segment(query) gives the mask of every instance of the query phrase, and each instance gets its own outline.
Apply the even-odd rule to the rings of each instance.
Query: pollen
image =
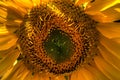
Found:
[[[90,16],[84,13],[84,11],[79,6],[75,6],[73,2],[67,2],[66,0],[63,0],[59,1],[55,1],[49,2],[46,4],[41,4],[37,6],[32,8],[25,16],[21,26],[19,29],[18,37],[19,37],[18,43],[20,47],[22,59],[27,68],[33,72],[46,72],[56,74],[60,74],[69,73],[76,70],[76,69],[82,65],[87,64],[88,64],[90,59],[92,60],[93,56],[98,53],[96,52],[98,51],[97,46],[99,43],[99,39],[98,41],[99,36],[98,32],[96,29],[97,22],[90,18]]]

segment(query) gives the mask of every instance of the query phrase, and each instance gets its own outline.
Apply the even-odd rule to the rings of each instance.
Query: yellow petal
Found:
[[[76,70],[78,71],[73,72],[71,76],[71,80],[84,80],[85,79],[81,74],[80,70]]]
[[[36,6],[42,3],[42,0],[32,0],[33,5]]]
[[[19,19],[23,18],[23,17],[26,12],[27,11],[23,8],[22,8],[14,3],[10,1],[1,2],[0,0],[0,6],[1,8],[5,8],[7,11],[6,10],[7,14],[7,17],[5,18],[9,19],[13,18],[11,19],[15,18],[13,19],[18,19],[19,17]]]
[[[94,19],[94,20],[99,22],[102,23],[107,23],[115,21],[115,19],[107,16],[104,14],[100,12],[95,13],[97,14],[91,15],[92,19]],[[89,14],[88,12],[87,14]]]
[[[99,24],[98,24],[97,28],[101,34],[107,37],[108,38],[116,38],[120,37],[120,23],[101,23]]]
[[[9,68],[13,66],[13,64],[18,57],[19,56],[19,52],[16,48],[15,50],[15,47],[13,47],[9,50],[12,50],[8,53],[5,54],[8,54],[4,56],[0,61],[0,74],[2,74],[8,70]],[[0,54],[4,54],[2,53],[0,53]]]
[[[113,38],[112,40],[120,44],[120,38]]]
[[[6,35],[8,36],[3,37],[5,36],[0,37],[1,41],[0,39],[0,50],[4,50],[8,49],[13,46],[16,45],[17,38],[15,36],[11,35]]]
[[[75,0],[75,5],[79,5],[84,4],[90,2],[89,0]]]
[[[120,80],[120,75],[119,77],[120,71],[118,70],[114,67],[105,61],[101,56],[98,56],[94,58],[96,64],[100,71],[105,75],[111,80]]]
[[[0,17],[0,22],[2,23],[6,21],[6,18]]]
[[[51,80],[66,80],[65,76],[64,75],[60,75],[62,76],[51,77]],[[68,75],[67,77],[69,77]]]
[[[107,62],[118,69],[119,71],[120,69],[120,59],[119,59],[108,51],[104,46],[100,45],[99,46],[100,53]]]
[[[50,79],[50,75],[46,75],[45,72],[41,73],[32,73],[32,71],[29,71],[29,72],[23,80],[50,80]],[[51,80],[55,80],[53,79],[51,79]]]
[[[78,70],[74,73],[72,73],[71,78],[71,80],[94,80],[94,77],[91,72],[90,73],[87,69],[83,68],[80,68],[80,70]]]
[[[100,43],[113,55],[119,59],[120,59],[120,44],[116,42],[105,37],[101,36]]]
[[[32,80],[33,76],[31,72],[29,72],[23,80]]]
[[[100,80],[98,79],[103,80],[110,80],[99,70],[98,69],[95,65],[91,65],[88,67],[84,67],[91,72],[94,76],[94,79],[92,80]]]
[[[19,29],[20,25],[22,22],[21,20],[16,20],[12,21],[8,21],[4,22],[5,25],[7,29],[10,33],[15,33],[16,30]]]
[[[50,78],[48,76],[44,77],[46,76],[42,77],[39,75],[40,76],[38,80],[40,79],[41,80],[50,80]],[[33,78],[32,80],[34,80]],[[51,78],[51,80],[52,80],[52,79]]]
[[[1,35],[5,35],[9,34],[9,32],[4,24],[0,24],[0,37]]]
[[[11,0],[21,7],[29,9],[33,7],[33,5],[32,0]]]
[[[109,17],[112,21],[119,20],[120,18],[120,3],[116,5],[107,9],[101,12],[106,16]]]
[[[4,23],[2,24],[0,24],[0,35],[10,35],[11,33],[15,34],[15,31],[19,28],[22,21],[18,20],[14,20],[16,21],[4,21]]]
[[[3,79],[8,80],[21,80],[25,79],[25,78],[29,72],[29,70],[26,70],[28,69],[24,66],[23,62],[18,62],[17,65],[15,65],[8,76],[3,76]]]
[[[87,9],[86,9],[87,12],[91,13],[91,14],[96,14],[96,12],[99,12],[100,10],[104,9],[104,10],[116,4],[119,2],[119,0],[103,0],[102,2],[101,0],[96,0],[94,2],[88,5],[91,5],[91,7]],[[104,8],[105,8],[105,9]]]
[[[5,18],[6,18],[7,14],[7,9],[0,7],[0,17]]]

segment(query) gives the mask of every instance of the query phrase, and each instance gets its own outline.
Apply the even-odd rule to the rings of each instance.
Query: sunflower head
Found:
[[[22,57],[23,55],[23,60],[26,66],[34,72],[38,72],[45,71],[56,74],[60,74],[69,73],[77,69],[77,67],[89,62],[89,59],[92,59],[92,56],[96,54],[97,49],[98,39],[96,36],[98,36],[98,31],[96,30],[96,26],[97,22],[93,20],[86,14],[84,12],[79,6],[74,6],[74,3],[65,1],[53,1],[46,4],[42,4],[38,6],[32,8],[29,13],[25,15],[24,21],[20,27],[18,35],[18,44],[20,45],[21,53]]]

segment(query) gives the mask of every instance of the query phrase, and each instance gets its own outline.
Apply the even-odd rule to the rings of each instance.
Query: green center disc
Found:
[[[61,63],[65,61],[70,59],[71,56],[74,51],[73,52],[74,48],[74,45],[71,40],[70,36],[64,32],[60,30],[54,29],[56,30],[52,30],[49,35],[47,39],[45,40],[43,44],[47,54],[49,56],[54,60],[55,60],[56,63]]]

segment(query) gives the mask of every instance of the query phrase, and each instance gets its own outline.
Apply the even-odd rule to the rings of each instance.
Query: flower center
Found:
[[[19,40],[18,41],[20,48],[23,62],[24,62],[27,68],[34,72],[46,72],[57,74],[61,74],[68,73],[77,69],[77,67],[78,67],[87,63],[89,63],[89,60],[93,58],[93,55],[97,53],[98,36],[98,32],[96,29],[96,21],[93,20],[86,14],[84,12],[79,6],[74,6],[73,2],[61,1],[63,0],[59,1],[56,1],[50,2],[46,4],[42,4],[38,6],[32,8],[29,13],[25,16],[24,21],[18,31],[18,36]]]
[[[70,57],[74,51],[74,45],[71,40],[69,36],[69,35],[62,31],[56,29],[51,31],[50,32],[50,33],[48,37],[43,43],[45,48],[44,48],[46,51],[47,55],[51,57],[52,59],[56,61],[56,63],[61,63],[69,59],[70,59]]]

